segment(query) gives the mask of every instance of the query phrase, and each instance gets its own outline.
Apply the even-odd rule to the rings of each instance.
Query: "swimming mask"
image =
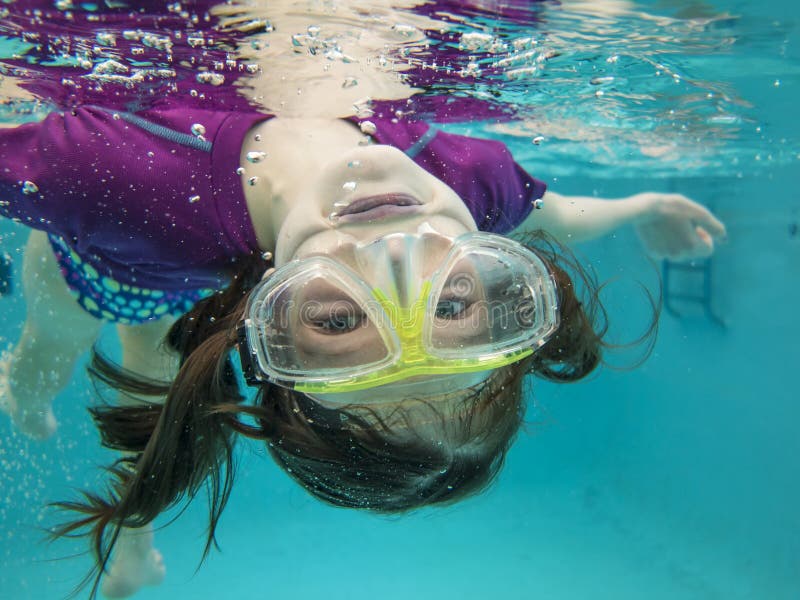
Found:
[[[362,390],[414,377],[486,371],[517,362],[542,346],[559,324],[556,286],[545,264],[536,254],[509,238],[481,232],[468,232],[454,239],[430,232],[421,234],[390,234],[367,243],[342,243],[332,254],[307,256],[282,265],[252,291],[239,327],[239,351],[246,380],[252,385],[267,381],[306,393],[335,393]]]

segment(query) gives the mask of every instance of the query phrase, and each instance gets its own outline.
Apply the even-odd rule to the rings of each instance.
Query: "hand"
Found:
[[[646,192],[632,196],[632,200],[642,203],[641,216],[633,223],[638,235],[647,252],[657,258],[667,258],[673,260],[689,260],[708,257],[713,253],[715,241],[726,241],[726,227],[708,209],[680,194]]]

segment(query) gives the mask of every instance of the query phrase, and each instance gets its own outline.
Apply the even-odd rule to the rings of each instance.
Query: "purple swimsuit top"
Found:
[[[226,284],[233,259],[259,250],[237,170],[244,136],[253,125],[271,117],[260,113],[183,108],[153,109],[133,114],[87,106],[63,113],[52,113],[41,122],[0,130],[0,211],[2,215],[62,238],[71,248],[102,275],[130,285],[165,290],[217,288]],[[374,141],[401,149],[426,170],[452,187],[468,206],[480,230],[505,234],[520,224],[531,211],[531,202],[544,194],[545,184],[529,176],[513,159],[504,143],[439,132],[425,123],[370,118],[377,125]]]

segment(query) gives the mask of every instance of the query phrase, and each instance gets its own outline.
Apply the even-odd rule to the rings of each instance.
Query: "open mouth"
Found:
[[[372,196],[356,200],[338,212],[338,218],[347,217],[347,221],[379,218],[387,215],[400,214],[414,211],[417,206],[421,205],[421,202],[412,196],[405,194],[386,194],[382,195]]]

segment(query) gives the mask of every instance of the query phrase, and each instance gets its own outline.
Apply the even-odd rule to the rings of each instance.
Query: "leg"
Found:
[[[115,548],[111,562],[101,584],[101,591],[107,598],[124,598],[133,594],[143,586],[160,584],[164,579],[166,572],[161,553],[154,547],[152,524],[140,529],[123,528]],[[170,317],[133,326],[123,325],[116,325],[122,348],[122,366],[126,369],[154,379],[169,380],[174,377],[178,359],[162,348],[161,343],[173,321]],[[136,402],[136,398],[129,396],[121,396],[120,404],[128,404]]]
[[[139,529],[123,529],[117,541],[114,552],[114,558],[101,584],[101,593],[108,598],[124,598],[133,594],[145,585],[159,585],[163,580],[166,572],[160,552],[153,547],[153,529],[151,524]]]
[[[69,383],[76,360],[94,343],[103,323],[89,315],[75,302],[64,281],[46,236],[42,231],[32,231],[27,242],[23,264],[23,288],[27,312],[22,334],[13,351],[2,359],[0,369],[0,398],[0,406],[9,413],[16,426],[24,433],[34,438],[43,439],[53,434],[57,425],[52,409],[53,398]]]
[[[178,358],[163,347],[163,341],[174,321],[173,317],[164,317],[155,321],[151,321],[136,325],[129,325],[117,324],[117,331],[122,349],[122,365],[125,369],[152,379],[163,381],[171,381],[177,372]],[[129,396],[120,398],[120,403],[125,404],[137,401]]]

